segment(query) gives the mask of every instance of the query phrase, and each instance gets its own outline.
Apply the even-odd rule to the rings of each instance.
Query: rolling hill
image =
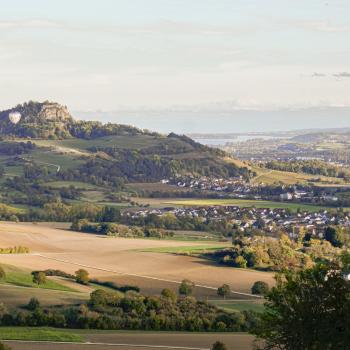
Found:
[[[185,136],[174,134],[164,135],[126,125],[108,123],[104,124],[94,121],[78,121],[73,118],[66,107],[57,103],[49,102],[38,103],[31,101],[10,109],[0,112],[0,165],[2,169],[3,177],[11,178],[22,175],[34,179],[43,176],[43,172],[57,181],[81,181],[95,185],[118,187],[122,184],[129,182],[155,182],[165,178],[172,178],[184,175],[200,176],[233,177],[239,176],[250,177],[250,171],[243,167],[238,166],[227,158],[227,154],[220,150],[204,146]]]

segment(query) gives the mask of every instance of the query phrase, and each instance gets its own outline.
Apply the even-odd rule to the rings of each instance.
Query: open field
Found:
[[[49,335],[55,337],[75,337],[84,342],[75,344],[63,343],[27,343],[5,342],[12,346],[13,350],[32,350],[36,349],[43,350],[74,350],[79,349],[102,350],[121,349],[125,350],[134,349],[171,349],[194,350],[209,350],[212,344],[216,341],[222,341],[227,345],[229,349],[242,350],[252,350],[253,337],[243,333],[182,333],[174,332],[170,333],[166,332],[120,332],[110,331],[78,330],[65,331],[44,328],[35,332],[41,332],[41,337]],[[6,331],[12,333],[12,328],[7,328],[1,333],[6,336]],[[26,334],[32,328],[24,328]]]
[[[21,269],[17,267],[6,265],[2,265],[3,268],[7,276],[0,282],[3,283],[9,284],[17,286],[34,288],[51,289],[63,291],[69,291],[74,292],[75,290],[71,286],[63,285],[55,281],[56,280],[47,279],[46,283],[39,285],[33,283],[32,278],[31,271],[25,269]]]
[[[128,136],[111,136],[101,137],[94,139],[89,140],[83,139],[79,139],[75,138],[62,140],[33,140],[33,142],[40,146],[49,147],[61,147],[65,149],[76,149],[85,151],[91,147],[108,147],[117,146],[122,148],[139,149],[143,147],[148,147],[157,145],[159,142],[155,137],[144,135],[136,135],[132,137]]]
[[[179,254],[187,254],[198,253],[202,253],[214,250],[220,250],[231,246],[232,245],[228,243],[226,244],[216,245],[212,245],[208,246],[208,244],[204,245],[192,246],[170,247],[153,248],[149,248],[141,251],[146,252],[156,252],[160,253]]]
[[[264,169],[257,167],[252,167],[250,168],[258,174],[250,181],[254,184],[259,184],[263,183],[269,185],[277,183],[281,183],[285,184],[290,185],[301,183],[311,183],[315,185],[330,184],[344,184],[343,180],[339,178],[322,176],[320,175],[313,175],[302,173],[287,172],[283,171]]]
[[[143,199],[144,202],[149,202],[151,206],[165,207],[166,206],[232,206],[245,207],[268,208],[273,209],[278,208],[289,209],[295,211],[299,208],[302,210],[317,211],[327,209],[327,207],[321,206],[312,205],[300,203],[278,202],[262,200],[231,199],[176,199],[154,198],[149,199]]]
[[[79,181],[50,181],[52,182],[48,182],[44,185],[46,185],[51,188],[58,189],[62,188],[66,188],[70,186],[72,186],[78,189],[83,190],[98,190],[101,188],[95,185]]]
[[[218,300],[209,300],[210,302],[218,307],[227,311],[234,311],[251,310],[257,312],[262,312],[264,309],[263,300],[233,300],[229,299],[225,300],[220,300],[216,299]]]
[[[17,308],[27,304],[32,297],[36,297],[40,302],[42,306],[62,305],[79,304],[87,301],[89,297],[89,293],[75,292],[65,292],[57,290],[53,290],[38,288],[32,288],[16,286],[12,285],[2,284],[0,286],[0,300],[5,304],[7,308]]]
[[[273,284],[273,274],[250,270],[238,269],[216,265],[200,258],[187,256],[155,252],[147,252],[143,250],[182,247],[202,247],[204,242],[200,242],[115,238],[111,239],[104,236],[74,232],[42,225],[0,222],[0,247],[20,245],[30,248],[31,254],[18,254],[0,255],[0,263],[23,267],[32,270],[41,270],[50,268],[59,269],[71,273],[82,267],[88,270],[91,276],[102,280],[111,280],[119,283],[139,285],[143,292],[154,293],[160,292],[162,288],[170,285],[176,290],[180,282],[186,277],[199,285],[197,294],[203,290],[212,295],[216,293],[216,288],[224,283],[229,284],[232,290],[241,293],[250,293],[250,288],[255,281],[260,280]],[[215,243],[207,242],[206,246],[210,249]],[[241,300],[241,295],[237,294]]]
[[[141,191],[147,191],[151,192],[155,191],[174,192],[179,193],[188,191],[188,189],[179,187],[174,185],[164,184],[163,184],[159,182],[154,182],[150,183],[130,183],[125,186],[130,190]]]
[[[63,342],[61,341],[74,342],[83,342],[82,336],[72,332],[62,330],[46,328],[24,327],[0,327],[0,339],[13,340],[27,340],[50,341],[56,341]]]

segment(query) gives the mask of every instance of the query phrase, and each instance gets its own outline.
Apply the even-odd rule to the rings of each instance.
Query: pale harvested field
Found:
[[[86,340],[94,343],[123,344],[132,344],[136,347],[131,346],[103,345],[66,344],[19,343],[11,342],[6,342],[11,345],[13,350],[32,350],[36,349],[43,350],[83,350],[87,349],[94,350],[100,350],[104,349],[108,350],[117,349],[129,350],[136,349],[142,350],[159,349],[157,346],[169,347],[167,348],[178,347],[204,349],[210,349],[210,346],[217,340],[224,342],[228,347],[228,349],[243,350],[252,350],[253,337],[245,334],[219,333],[221,334],[205,333],[153,333],[143,332],[139,333],[131,332],[112,332],[103,334],[101,333],[94,334],[92,330],[92,334],[85,336]]]
[[[49,290],[37,288],[32,288],[9,285],[0,285],[0,300],[5,304],[7,308],[15,308],[19,306],[23,306],[28,304],[29,300],[33,297],[35,297],[39,299],[42,306],[65,305],[80,304],[89,299],[89,293],[69,292],[64,292],[56,290]]]
[[[123,280],[123,283],[135,284],[159,290],[165,285],[172,285],[176,287],[178,282],[185,278],[191,279],[197,284],[209,287],[216,288],[224,283],[229,284],[234,291],[249,293],[251,285],[257,280],[263,280],[271,284],[273,283],[273,275],[268,273],[220,266],[216,266],[205,260],[192,257],[161,253],[138,251],[142,249],[154,248],[203,245],[204,243],[157,240],[113,238],[69,231],[40,225],[0,222],[0,247],[6,247],[20,245],[30,248],[32,254],[6,255],[0,255],[0,263],[4,263],[36,270],[51,268],[59,269],[72,273],[82,267],[87,269],[91,276],[103,280]]]

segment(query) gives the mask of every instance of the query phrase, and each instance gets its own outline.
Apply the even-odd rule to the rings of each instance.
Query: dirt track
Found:
[[[195,283],[215,288],[224,283],[229,284],[233,290],[249,293],[251,285],[257,280],[263,280],[273,284],[273,275],[267,273],[212,265],[211,263],[202,259],[171,254],[136,251],[140,249],[179,246],[202,245],[202,243],[138,239],[110,238],[89,234],[73,232],[40,225],[8,223],[0,222],[0,247],[7,247],[17,245],[27,246],[31,249],[32,254],[6,255],[0,255],[0,262],[30,269],[39,269],[56,268],[72,273],[78,269],[80,265],[86,265],[91,275],[96,278],[121,280],[125,283],[141,284],[143,288],[161,289],[162,284],[171,285],[173,281],[180,281],[185,278],[192,279]]]

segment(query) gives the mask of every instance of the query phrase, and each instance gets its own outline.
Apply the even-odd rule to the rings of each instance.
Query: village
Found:
[[[147,208],[136,211],[124,211],[122,215],[132,221],[136,221],[149,218],[150,216],[163,217],[171,215],[179,220],[184,219],[194,219],[205,224],[216,222],[225,222],[231,224],[231,235],[235,233],[249,234],[254,234],[260,231],[268,235],[273,236],[280,232],[287,233],[291,239],[298,239],[300,232],[307,233],[311,237],[323,239],[325,230],[328,226],[335,225],[343,227],[350,227],[350,213],[333,210],[325,210],[317,212],[301,211],[294,212],[287,209],[251,208],[246,208],[235,206],[210,206],[208,207],[201,207],[167,208],[157,209]]]
[[[198,178],[190,177],[184,177],[172,180],[164,179],[160,183],[174,185],[180,188],[186,188],[194,191],[209,192],[216,193],[219,197],[242,198],[260,200],[262,199],[267,200],[290,201],[306,203],[330,203],[330,204],[338,202],[338,197],[334,194],[335,190],[334,188],[323,188],[320,192],[320,189],[315,190],[313,186],[299,185],[288,186],[286,185],[276,186],[278,185],[270,186],[263,183],[257,184],[253,184],[246,181],[241,177],[227,179],[219,178],[211,178],[203,176]]]

